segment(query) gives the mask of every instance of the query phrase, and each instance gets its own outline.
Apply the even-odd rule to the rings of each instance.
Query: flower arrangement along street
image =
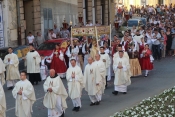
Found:
[[[157,96],[152,97],[152,98],[150,97],[141,101],[138,105],[133,107],[134,108],[126,109],[122,112],[117,112],[112,116],[109,117],[175,117],[175,86],[172,88],[164,91],[164,92]]]

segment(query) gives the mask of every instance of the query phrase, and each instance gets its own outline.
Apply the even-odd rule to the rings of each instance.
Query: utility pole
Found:
[[[20,0],[16,0],[17,10],[17,22],[18,30],[17,28],[18,34],[18,40],[17,38],[18,41],[18,45],[22,45],[21,34],[21,27],[20,14]]]

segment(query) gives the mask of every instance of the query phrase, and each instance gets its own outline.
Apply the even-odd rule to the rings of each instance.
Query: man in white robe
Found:
[[[6,102],[5,95],[2,85],[0,83],[0,117],[6,117]]]
[[[29,50],[30,50],[27,54],[25,59],[26,61],[25,60],[27,67],[27,72],[29,75],[29,80],[32,84],[33,86],[35,81],[36,82],[36,86],[40,80],[41,82],[40,71],[40,66],[41,58],[38,52],[34,50],[34,48],[32,44],[29,45]]]
[[[93,63],[93,58],[91,57],[88,58],[88,63],[85,68],[84,75],[85,85],[85,89],[88,93],[89,97],[91,101],[91,102],[90,106],[97,105],[101,104],[100,103],[101,98],[99,98],[102,94],[103,81],[103,77],[100,75],[100,71],[98,67]]]
[[[115,75],[114,86],[114,92],[111,92],[115,95],[119,94],[117,93],[119,92],[123,92],[121,93],[126,94],[127,92],[127,86],[131,84],[131,82],[130,77],[131,77],[130,73],[130,69],[129,60],[127,59],[123,56],[124,54],[124,52],[123,51],[119,51],[119,57],[114,60],[113,68],[114,70]]]
[[[44,99],[43,103],[46,108],[48,108],[48,117],[64,117],[65,110],[67,107],[66,99],[68,96],[68,95],[64,86],[62,82],[62,81],[59,76],[55,75],[55,70],[51,69],[50,72],[50,76],[48,77],[47,78],[43,86],[46,93],[44,97]]]
[[[102,78],[102,83],[101,83],[102,85],[101,90],[103,94],[105,89],[106,83],[106,77],[105,79],[106,75],[106,69],[105,64],[100,58],[100,54],[96,54],[95,57],[95,62],[92,64],[96,64],[94,65],[99,69],[100,75]],[[98,94],[98,97],[101,102],[102,99],[102,94]]]
[[[108,74],[108,70],[110,66],[111,62],[109,55],[105,53],[105,48],[104,47],[100,47],[100,60],[104,62],[106,70],[106,83],[105,87],[107,88],[107,82]]]
[[[70,61],[72,60],[70,59],[75,59],[76,61],[76,63],[79,67],[80,65],[80,63],[78,57],[79,50],[78,45],[77,47],[75,43],[72,48],[72,46],[69,46],[69,47],[66,52],[66,54],[69,58],[69,67],[72,67]]]
[[[79,111],[80,107],[81,109],[81,99],[82,89],[84,88],[84,84],[82,71],[80,67],[76,65],[76,60],[74,59],[71,60],[71,66],[73,67],[69,67],[66,74],[66,77],[68,85],[68,92],[69,96],[72,100],[74,108],[73,107],[73,111],[77,111],[75,112]]]
[[[33,112],[32,107],[34,103],[36,100],[34,89],[32,85],[27,79],[27,73],[24,71],[22,71],[20,75],[21,80],[18,82],[16,84],[13,90],[12,89],[12,94],[15,99],[16,99],[15,114],[18,117],[32,117],[32,114],[31,113]]]
[[[1,58],[0,59],[0,84],[3,86],[5,83],[5,73],[4,75],[5,70],[5,66]]]
[[[120,43],[117,48],[117,52],[113,55],[113,61],[117,58],[119,57],[119,51],[123,51],[122,46]],[[124,51],[124,53],[123,57],[124,57],[129,60],[129,58],[128,53]]]
[[[6,77],[8,90],[14,89],[13,88],[13,87],[19,79],[20,76],[18,68],[19,62],[18,57],[17,55],[13,53],[13,50],[10,46],[8,49],[9,54],[6,55],[4,61],[5,66],[6,64]]]

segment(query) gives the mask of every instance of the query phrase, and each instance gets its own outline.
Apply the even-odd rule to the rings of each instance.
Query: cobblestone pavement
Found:
[[[146,78],[142,76],[131,78],[132,82],[131,86],[128,87],[128,92],[126,95],[120,94],[116,96],[112,95],[113,87],[113,81],[112,81],[108,83],[108,87],[105,91],[105,93],[103,96],[102,103],[101,101],[100,105],[91,107],[89,106],[90,102],[89,98],[86,92],[84,91],[83,90],[82,101],[82,107],[80,111],[78,112],[73,112],[71,111],[73,107],[70,98],[67,99],[68,108],[66,111],[65,117],[108,117],[118,111],[131,107],[136,104],[140,102],[142,99],[156,95],[160,93],[165,89],[172,87],[175,85],[175,57],[166,57],[168,58],[164,58],[160,61],[155,61],[154,63],[155,67],[153,71],[152,70],[147,78]],[[33,108],[33,117],[47,117],[47,110],[43,105],[42,103],[44,94],[43,87],[43,82],[40,82],[39,85],[35,85],[34,87],[37,100],[34,105]],[[15,100],[12,96],[12,92],[7,90],[6,86],[4,86],[5,94],[6,94],[7,108],[7,117],[15,117]],[[64,78],[63,81],[67,89],[67,87],[66,81]]]

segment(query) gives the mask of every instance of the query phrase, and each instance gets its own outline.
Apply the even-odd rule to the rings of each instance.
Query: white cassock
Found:
[[[95,61],[93,64],[99,69],[100,75],[102,78],[102,89],[101,87],[102,93],[104,93],[106,82],[106,69],[105,65],[103,61],[99,60],[100,61]],[[102,95],[98,95],[101,102],[102,96]]]
[[[98,97],[101,97],[102,93],[103,83],[103,78],[100,74],[100,71],[98,67],[93,63],[91,64],[87,64],[85,68],[84,74],[85,88],[85,89],[88,93],[90,99],[92,103],[98,102],[102,99]],[[100,85],[95,85],[98,84]]]
[[[107,80],[108,81],[112,80],[111,79],[112,69],[112,64],[111,66],[112,62],[112,59],[111,54],[112,56],[112,51],[108,49],[105,49],[105,53],[109,55],[110,60],[110,64],[108,69]]]
[[[17,82],[13,90],[12,91],[13,96],[16,100],[16,104],[15,108],[16,108],[15,112],[16,116],[21,117],[32,117],[31,113],[33,112],[32,107],[34,103],[36,100],[34,89],[32,84],[26,79],[26,80]],[[22,90],[22,95],[18,95],[17,93],[21,90]]]
[[[122,58],[119,57],[114,60],[113,68],[115,75],[114,86],[114,90],[120,92],[127,92],[127,86],[131,84],[130,76],[131,78],[130,71],[130,67],[129,60],[124,57]],[[123,67],[124,68],[120,69],[117,68],[119,65]]]
[[[18,79],[19,81],[20,76],[18,68],[19,63],[18,56],[16,54],[12,53],[7,55],[6,54],[4,61],[5,66],[6,64],[6,73],[7,87],[11,87],[15,85],[17,81]],[[11,61],[8,61],[8,57],[10,60]]]
[[[50,63],[51,63],[51,60],[46,60],[46,58],[42,59],[41,62],[40,71],[41,79],[44,80],[47,78],[48,74],[48,68],[46,64],[45,66],[45,62]]]
[[[106,82],[107,84],[108,72],[109,74],[109,69],[111,62],[109,55],[105,53],[101,54],[103,53],[100,53],[100,59],[101,61],[105,60],[107,62],[104,62],[106,69]]]
[[[5,95],[2,85],[0,83],[0,117],[6,117],[6,102]]]
[[[68,95],[64,86],[62,82],[62,81],[59,76],[57,76],[53,78],[52,79],[49,75],[46,80],[43,86],[46,93],[44,97],[44,99],[43,103],[46,108],[48,108],[48,117],[60,117],[63,113],[67,107],[66,99],[68,96]],[[47,92],[48,88],[52,88],[53,91],[51,92]]]
[[[27,72],[29,75],[29,81],[33,84],[35,82],[37,82],[41,80],[40,75],[40,66],[41,58],[38,52],[34,50],[33,51],[29,51],[26,56],[26,62],[25,60],[27,67]],[[35,56],[36,59],[34,59]]]
[[[4,75],[5,70],[5,66],[1,58],[0,59],[0,84],[3,86],[5,83],[5,73]]]
[[[76,65],[75,67],[69,67],[66,74],[66,78],[68,83],[68,92],[69,96],[72,100],[74,108],[75,107],[81,107],[81,98],[80,100],[82,93],[82,89],[84,88],[84,84],[82,71],[80,67]],[[72,76],[73,73],[75,76],[75,78],[70,77]]]
[[[113,61],[117,59],[118,57],[119,59],[119,52],[116,52],[113,56]],[[127,59],[129,62],[129,57],[127,52],[124,52],[123,57]]]
[[[71,46],[70,46],[66,52],[66,54],[69,58],[69,67],[73,67],[72,66],[70,62],[71,59],[75,59],[76,61],[76,65],[80,66],[80,63],[78,57],[79,50],[78,46],[74,47],[75,48],[70,50]]]

